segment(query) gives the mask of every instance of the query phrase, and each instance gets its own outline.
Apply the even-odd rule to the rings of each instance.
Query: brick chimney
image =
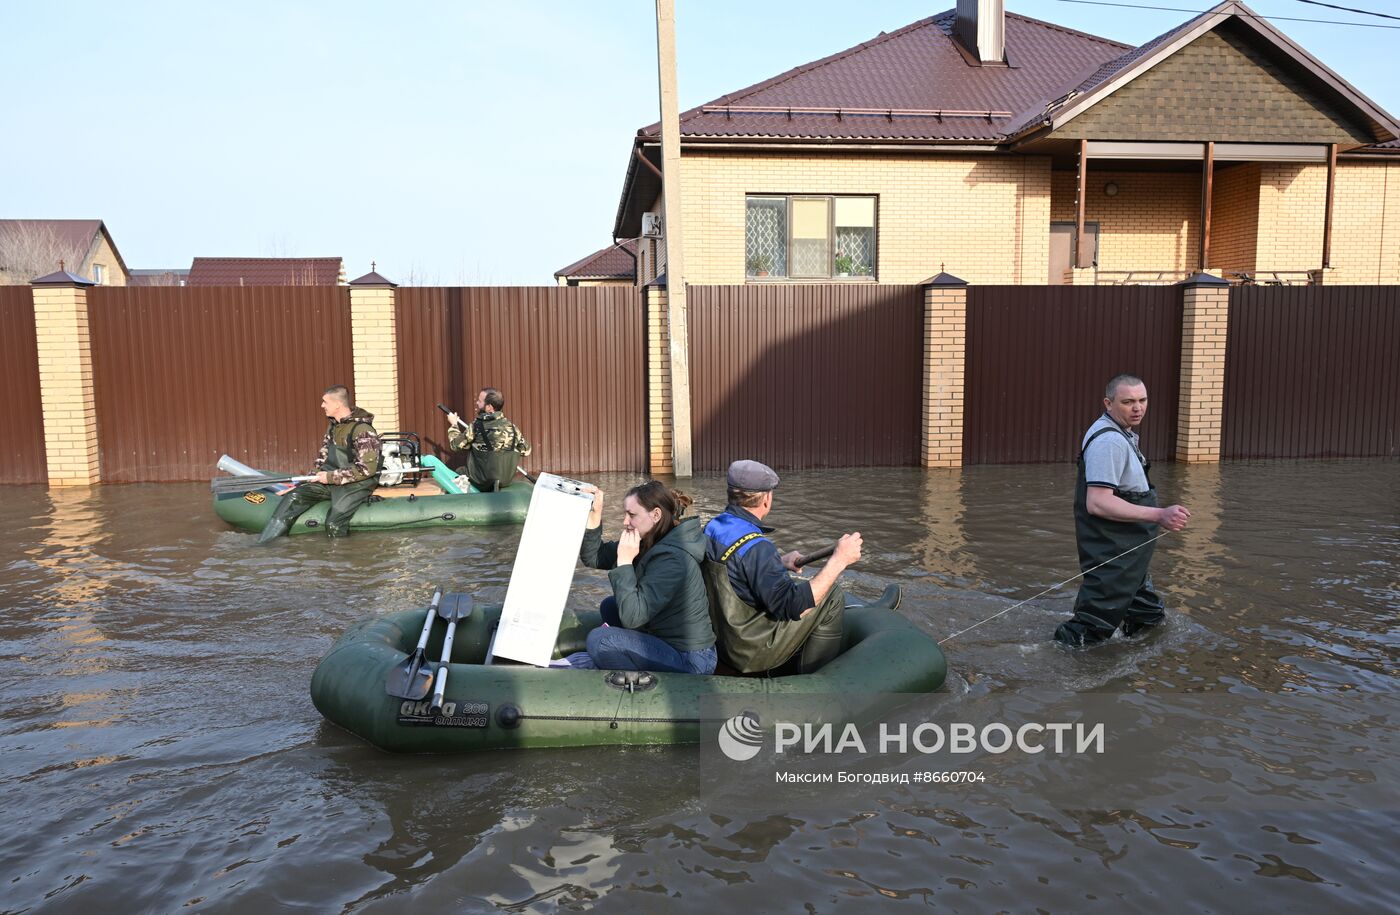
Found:
[[[957,0],[955,34],[964,47],[983,65],[1005,64],[1004,43],[1004,0]]]

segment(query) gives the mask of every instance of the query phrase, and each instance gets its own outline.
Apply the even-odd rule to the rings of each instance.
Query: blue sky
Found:
[[[100,218],[106,220],[129,267],[187,267],[193,256],[343,256],[349,278],[367,271],[373,258],[390,279],[426,285],[553,283],[553,271],[608,243],[633,134],[658,116],[653,3],[649,0],[489,3],[473,0],[213,2],[6,0],[0,7],[0,82],[8,91],[5,139],[0,140],[0,218]],[[788,0],[677,0],[680,105],[687,108],[950,8],[954,2]],[[1275,25],[1387,110],[1400,115],[1400,84],[1392,75],[1398,30],[1277,21]],[[1050,0],[1007,0],[1008,10],[1125,42],[1140,43],[1190,18],[1189,12],[1123,9]],[[1257,0],[1249,5],[1261,15],[1387,23],[1293,0]],[[1400,15],[1395,0],[1345,0],[1342,4]],[[1130,1],[1200,11],[1210,4],[1175,0]]]

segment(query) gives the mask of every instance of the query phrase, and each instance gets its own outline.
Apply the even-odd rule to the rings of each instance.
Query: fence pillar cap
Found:
[[[1182,287],[1205,286],[1227,286],[1230,284],[1225,279],[1205,273],[1197,273],[1181,281],[1177,285]]]
[[[661,273],[652,280],[645,284],[642,288],[666,288],[668,282],[666,273]]]
[[[398,284],[381,275],[374,269],[377,265],[372,262],[372,271],[349,282],[348,285],[354,287],[396,287]]]
[[[95,282],[76,275],[66,270],[60,270],[53,273],[31,280],[30,285],[35,286],[64,287],[87,287],[96,286]]]
[[[919,285],[923,286],[968,286],[967,281],[952,275],[946,272],[941,272],[927,279]]]

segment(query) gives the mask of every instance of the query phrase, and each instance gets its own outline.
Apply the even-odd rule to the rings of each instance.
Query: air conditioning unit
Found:
[[[660,214],[650,213],[642,213],[642,226],[641,233],[643,237],[661,237],[662,233],[662,222]]]

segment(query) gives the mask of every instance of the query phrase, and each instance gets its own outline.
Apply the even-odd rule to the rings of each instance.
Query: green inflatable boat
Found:
[[[732,702],[811,696],[826,722],[867,724],[914,693],[927,693],[943,685],[947,662],[934,640],[888,606],[852,606],[845,613],[848,649],[816,673],[779,678],[543,668],[508,663],[483,664],[502,606],[479,606],[457,626],[442,706],[434,708],[431,693],[417,701],[390,696],[385,685],[405,670],[424,626],[426,610],[412,610],[361,621],[344,633],[314,671],[310,692],[316,708],[331,722],[388,751],[417,753],[511,748],[695,743],[724,719],[704,716]],[[555,656],[583,650],[588,631],[602,622],[598,614],[564,612]],[[426,652],[428,670],[436,670],[447,624],[435,621]]]
[[[433,469],[432,476],[416,486],[387,486],[380,489],[350,518],[349,529],[356,532],[363,531],[480,525],[524,522],[534,487],[523,479],[497,492],[462,492],[453,482],[453,473],[434,457],[424,457],[421,463]],[[290,484],[273,484],[249,491],[213,492],[213,509],[219,517],[236,528],[255,533],[260,533],[290,488]],[[323,531],[330,502],[320,502],[298,517],[288,533],[292,535]],[[263,474],[225,456],[219,462],[219,468],[240,475]]]

